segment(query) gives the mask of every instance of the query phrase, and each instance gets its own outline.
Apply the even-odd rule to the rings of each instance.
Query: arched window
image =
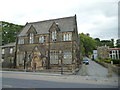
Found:
[[[32,33],[30,33],[29,39],[29,43],[34,43],[34,34]]]

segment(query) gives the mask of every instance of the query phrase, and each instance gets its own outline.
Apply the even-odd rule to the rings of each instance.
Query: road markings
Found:
[[[13,86],[9,85],[1,85],[4,87],[9,87],[9,88]]]

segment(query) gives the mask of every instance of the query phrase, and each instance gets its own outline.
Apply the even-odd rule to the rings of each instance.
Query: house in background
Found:
[[[98,47],[97,50],[98,54],[98,58],[103,58],[104,59],[109,58],[109,46],[100,46],[102,47]]]
[[[100,46],[102,47],[98,47],[97,50],[98,54],[98,58],[103,58],[103,59],[107,58],[116,59],[120,60],[120,48],[110,48],[107,46]]]
[[[63,68],[63,69],[70,70],[75,70],[78,68],[79,68],[80,61],[80,56],[79,39],[77,27],[76,15],[74,16],[61,18],[48,20],[36,22],[26,23],[25,27],[23,28],[17,37],[16,48],[16,66],[19,68],[24,68],[26,67],[31,70],[37,70],[54,69],[60,69],[61,65]]]
[[[3,46],[1,46],[1,56],[2,54],[1,58],[2,66],[4,68],[13,68],[15,63],[14,64],[15,52],[15,43],[11,43],[7,44]]]
[[[98,58],[98,54],[97,50],[93,50],[93,57],[91,58],[96,59]]]
[[[109,51],[109,57],[113,59],[119,59],[120,61],[120,48],[110,48]]]

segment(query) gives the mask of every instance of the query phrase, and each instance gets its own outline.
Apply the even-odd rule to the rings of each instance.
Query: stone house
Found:
[[[109,46],[100,46],[102,47],[98,47],[97,50],[98,58],[104,59],[109,58]]]
[[[1,48],[1,56],[2,54],[1,58],[2,66],[4,68],[13,68],[15,65],[15,61],[14,63],[15,59],[14,61],[15,57],[15,43],[10,43],[3,46],[0,46]]]
[[[75,16],[59,18],[57,19],[52,19],[43,21],[27,23],[26,24],[25,26],[18,35],[17,37],[16,44],[16,66],[19,68],[26,68],[32,70],[37,70],[54,69],[59,69],[62,65],[63,69],[72,70],[79,68],[80,61],[79,60],[80,56],[79,39],[80,39],[78,34],[77,25],[76,14]]]
[[[97,52],[98,58],[106,59],[109,58],[114,59],[118,59],[119,61],[120,57],[120,48],[109,48],[109,46],[100,46],[102,47],[98,47],[97,50],[98,54]]]

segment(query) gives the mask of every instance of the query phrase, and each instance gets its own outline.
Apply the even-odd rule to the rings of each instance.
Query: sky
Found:
[[[76,13],[77,17],[78,33],[89,33],[91,37],[95,38],[99,38],[102,40],[109,40],[113,38],[114,40],[118,39],[118,1],[120,0],[0,0],[0,9],[1,13],[0,16],[0,21],[4,21],[12,23],[21,25],[25,25],[27,21],[28,22],[33,22],[46,20],[51,19],[59,18],[63,17],[74,16]]]

